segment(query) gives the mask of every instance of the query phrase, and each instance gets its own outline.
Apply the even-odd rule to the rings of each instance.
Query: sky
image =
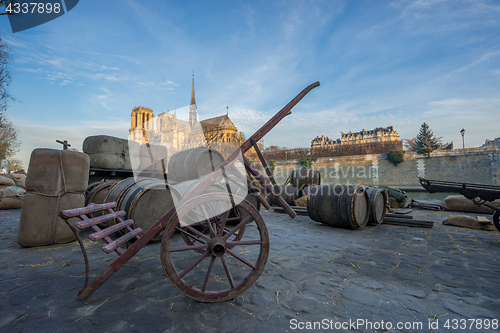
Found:
[[[133,106],[151,107],[155,115],[176,108],[178,118],[188,120],[192,75],[194,70],[196,102],[200,120],[228,113],[231,120],[248,138],[305,87],[317,80],[322,84],[307,95],[280,124],[264,137],[264,146],[309,147],[312,139],[323,135],[335,140],[344,132],[393,126],[403,140],[415,137],[424,121],[443,142],[453,142],[456,148],[462,147],[461,129],[465,128],[465,147],[477,147],[500,135],[500,1],[420,0],[370,1],[355,0],[273,1],[184,1],[80,0],[79,4],[64,15],[45,24],[13,34],[7,16],[0,16],[0,34],[10,44],[12,60],[10,93],[17,101],[10,104],[6,114],[18,131],[22,150],[15,156],[27,167],[32,149],[41,147],[61,149],[56,140],[68,140],[72,147],[81,150],[84,137],[103,134],[127,138]]]

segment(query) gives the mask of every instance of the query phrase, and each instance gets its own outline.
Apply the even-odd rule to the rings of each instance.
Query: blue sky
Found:
[[[179,118],[187,120],[191,89],[191,75],[194,68],[196,96],[199,118],[204,119],[224,114],[227,106],[231,120],[248,137],[307,85],[320,80],[321,86],[315,89],[294,108],[294,112],[264,138],[265,146],[309,147],[313,138],[321,134],[336,140],[342,132],[393,126],[403,139],[415,137],[422,123],[427,121],[436,136],[461,148],[460,129],[465,128],[465,145],[472,148],[500,135],[500,3],[496,1],[332,1],[113,1],[81,0],[75,8],[59,18],[28,30],[12,34],[7,16],[0,16],[1,34],[12,46],[11,93],[19,102],[11,104],[6,114],[17,128],[22,142],[21,152],[16,155],[27,166],[31,151],[37,147],[61,148],[54,140],[67,140],[79,150],[85,137],[99,133],[127,138],[132,107],[141,105],[152,108],[155,114],[176,109]]]

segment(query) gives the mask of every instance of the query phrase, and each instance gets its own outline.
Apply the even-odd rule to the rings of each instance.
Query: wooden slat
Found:
[[[397,218],[402,219],[413,219],[413,216],[409,215],[395,214],[390,213],[386,213],[385,217]]]
[[[122,211],[118,211],[120,212],[113,212],[113,213],[97,217],[91,219],[87,219],[83,221],[76,222],[74,225],[80,229],[82,229],[95,225],[124,216],[126,212]]]
[[[128,233],[118,238],[112,242],[102,248],[103,251],[108,254],[116,249],[127,241],[141,233],[142,233],[142,229],[141,228],[137,228],[132,231],[133,232],[128,232]]]
[[[434,224],[434,222],[433,221],[417,219],[410,219],[391,217],[386,217],[388,216],[384,217],[383,221],[388,222],[392,222],[411,223],[415,223],[430,224]]]
[[[100,204],[96,204],[92,203],[87,206],[86,207],[60,211],[59,216],[65,219],[78,216],[81,215],[87,214],[101,210],[115,208],[117,203],[113,202],[109,202],[111,203]]]
[[[254,194],[260,202],[265,208],[267,210],[271,209],[270,208],[270,206],[267,202],[260,194],[261,193],[257,193],[255,194]]]
[[[89,239],[93,241],[95,241],[103,238],[115,232],[133,224],[134,222],[133,220],[129,219],[130,220],[123,221],[119,223],[89,235]]]

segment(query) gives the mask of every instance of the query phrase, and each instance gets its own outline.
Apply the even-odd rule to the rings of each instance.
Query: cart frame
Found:
[[[215,181],[222,176],[226,179],[228,170],[243,182],[248,183],[247,177],[240,173],[234,164],[241,152],[246,172],[257,180],[264,188],[266,192],[276,197],[278,203],[287,213],[293,219],[297,214],[281,197],[275,181],[256,143],[263,137],[285,117],[291,113],[291,109],[309,92],[320,85],[319,81],[315,82],[304,89],[293,99],[258,130],[218,167],[198,184],[195,188],[180,200],[176,205],[181,210],[184,205],[189,204],[192,200],[202,196],[203,192]],[[84,288],[78,293],[77,299],[83,300],[90,296],[116,272],[142,249],[152,238],[165,229],[169,221],[176,216],[177,210],[173,208],[161,218],[148,230],[141,237],[136,230],[131,229],[129,221],[127,228],[131,238],[137,238],[124,252],[121,248],[115,249],[111,248],[110,252],[114,250],[120,255],[88,285],[88,278],[89,272],[88,261],[84,246],[78,234],[67,220],[73,217],[79,217],[85,220],[86,216],[81,216],[92,211],[92,206],[82,208],[62,211],[59,214],[73,230],[80,244],[86,262],[86,279]],[[271,184],[263,176],[250,162],[243,154],[253,147],[255,149]],[[269,205],[257,192],[257,199],[269,210]],[[231,202],[234,206],[233,195],[228,191]],[[262,269],[266,262],[258,262]],[[111,213],[114,206],[106,207]],[[248,207],[249,203],[245,201],[244,206]],[[100,231],[97,227],[94,231]],[[265,257],[267,262],[267,252]]]

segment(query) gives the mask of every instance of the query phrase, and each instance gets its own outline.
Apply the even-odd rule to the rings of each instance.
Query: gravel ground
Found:
[[[435,228],[427,229],[382,225],[354,230],[336,229],[313,221],[304,215],[291,220],[287,215],[261,210],[269,232],[271,248],[264,272],[251,288],[235,299],[221,303],[202,303],[184,296],[166,279],[159,257],[160,243],[149,244],[84,302],[75,299],[84,282],[83,258],[77,243],[24,249],[16,243],[20,210],[0,211],[0,263],[0,332],[292,332],[326,331],[351,332],[498,332],[500,313],[500,289],[497,284],[500,273],[499,251],[500,233],[445,226],[440,223],[449,216],[462,213],[415,211],[409,214],[435,221]],[[85,243],[89,253],[92,277],[96,276],[116,258],[116,254],[105,255],[99,248],[103,245],[86,239]]]

